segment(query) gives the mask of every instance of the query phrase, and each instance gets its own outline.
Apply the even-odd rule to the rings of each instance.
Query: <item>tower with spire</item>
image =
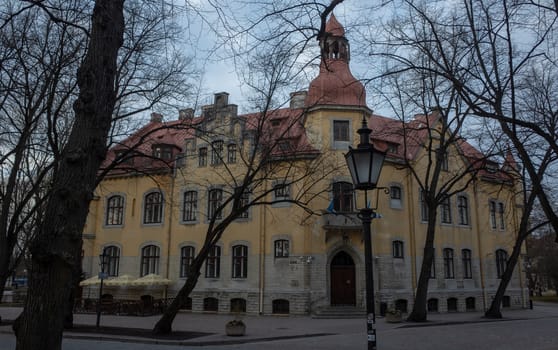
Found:
[[[311,108],[315,106],[324,105],[357,106],[366,107],[366,93],[363,84],[354,77],[351,72],[349,67],[350,55],[350,48],[349,43],[345,36],[345,30],[333,14],[332,14],[327,23],[325,29],[325,34],[319,38],[321,53],[321,58],[319,74],[310,84],[307,97],[305,102],[306,106]]]

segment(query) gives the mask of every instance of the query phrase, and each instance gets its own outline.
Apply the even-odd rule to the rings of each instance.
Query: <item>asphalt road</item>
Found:
[[[553,312],[544,314],[539,317],[522,319],[520,316],[513,319],[490,322],[478,322],[454,323],[420,326],[413,324],[402,324],[394,328],[378,329],[378,350],[384,350],[415,349],[444,350],[472,349],[477,350],[558,350],[558,315]],[[177,346],[94,340],[72,339],[64,339],[63,350],[176,350],[192,349],[213,350],[236,349],[263,349],[267,350],[282,349],[294,350],[301,349],[322,349],[326,350],[351,349],[365,349],[364,332],[355,327],[346,327],[346,320],[339,320],[339,331],[337,335],[309,337],[261,342],[254,342],[242,344],[211,346]],[[15,349],[15,338],[12,334],[2,333],[0,337],[0,349]],[[558,306],[554,308],[558,311]]]

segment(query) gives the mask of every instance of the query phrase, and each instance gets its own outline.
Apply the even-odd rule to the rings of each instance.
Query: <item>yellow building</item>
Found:
[[[419,185],[406,165],[410,163],[419,174],[426,171],[428,151],[423,146],[429,136],[424,130],[438,127],[437,114],[421,116],[406,124],[376,115],[367,107],[364,86],[352,76],[349,68],[350,50],[341,25],[332,15],[327,25],[328,35],[321,44],[323,58],[319,74],[306,91],[293,93],[289,108],[238,116],[236,105],[229,103],[228,93],[216,93],[213,105],[204,106],[201,116],[195,117],[192,109],[181,110],[177,121],[162,122],[162,116],[154,113],[151,122],[109,151],[105,165],[117,162],[97,188],[85,229],[83,269],[88,278],[99,273],[99,254],[110,255],[105,271],[109,275],[104,291],[117,299],[164,298],[173,297],[186,280],[187,268],[203,245],[209,225],[222,223],[233,208],[255,200],[262,205],[252,205],[228,225],[210,253],[186,308],[198,311],[307,314],[328,312],[337,306],[351,306],[356,310],[364,310],[365,279],[362,228],[356,212],[365,205],[362,194],[354,192],[343,155],[350,145],[356,145],[357,132],[364,116],[373,132],[372,139],[376,146],[388,150],[378,185],[389,189],[389,195],[379,191],[376,211],[382,215],[373,221],[373,256],[376,302],[381,311],[392,307],[410,311],[420,268],[427,223]],[[516,234],[520,200],[513,195],[516,184],[504,169],[515,166],[513,159],[507,158],[503,166],[487,161],[459,182],[465,188],[440,205],[435,243],[435,260],[429,290],[429,312],[481,310],[487,307],[496,289]],[[485,158],[464,140],[449,148],[442,178]],[[268,153],[273,158],[251,183],[246,195],[220,209],[243,182],[247,164],[253,166],[250,156],[263,154],[272,141],[275,148]],[[521,270],[517,270],[508,289],[503,306],[526,307],[526,289]],[[402,142],[401,128],[414,129],[414,141]],[[94,298],[98,292],[96,285],[83,289],[83,298]],[[150,282],[138,280],[152,274]]]

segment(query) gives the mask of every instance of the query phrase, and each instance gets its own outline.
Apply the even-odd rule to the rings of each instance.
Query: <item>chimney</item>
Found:
[[[183,109],[180,109],[179,112],[179,120],[192,120],[194,116],[194,109],[192,108],[187,108]]]
[[[226,92],[220,92],[214,94],[214,104],[216,108],[224,107],[228,105],[228,98],[229,94]]]
[[[162,114],[153,112],[152,114],[151,112],[151,122],[161,123],[163,119],[163,115]]]
[[[305,103],[305,100],[307,96],[307,91],[295,91],[297,92],[292,92],[290,95],[290,108],[293,109],[303,108]]]

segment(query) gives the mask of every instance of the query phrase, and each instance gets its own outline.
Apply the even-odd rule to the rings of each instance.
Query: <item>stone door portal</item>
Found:
[[[332,260],[330,268],[331,278],[330,280],[331,284],[331,305],[356,305],[355,267],[354,262],[350,255],[342,251],[335,255],[335,256]]]

